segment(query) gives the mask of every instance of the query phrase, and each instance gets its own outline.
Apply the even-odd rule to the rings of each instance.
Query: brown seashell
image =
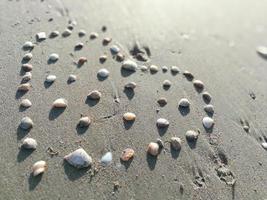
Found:
[[[31,84],[29,83],[24,83],[20,85],[19,84],[18,91],[25,91],[26,92],[27,90],[28,92],[31,86]]]
[[[86,61],[87,63],[87,58],[85,57],[80,57],[78,61],[78,65],[83,65]]]
[[[60,99],[55,100],[52,105],[52,107],[57,108],[66,108],[67,106],[67,100],[63,98],[58,98]]]
[[[94,90],[87,95],[87,96],[89,99],[98,100],[101,98],[101,94],[98,90]]]
[[[123,116],[123,119],[127,121],[134,121],[136,119],[136,115],[135,114],[130,112],[126,112]]]
[[[128,161],[133,158],[134,154],[135,153],[133,149],[129,148],[125,148],[127,149],[124,149],[121,155],[121,157],[120,157],[122,161]]]
[[[150,143],[149,143],[147,151],[148,153],[154,156],[157,156],[159,153],[159,147],[158,143],[152,142]]]
[[[23,64],[22,65],[22,69],[26,72],[28,72],[32,70],[33,66],[31,64],[27,63]]]

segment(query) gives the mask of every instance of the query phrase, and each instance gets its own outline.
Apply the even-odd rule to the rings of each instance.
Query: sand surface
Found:
[[[267,45],[266,2],[247,0],[221,0],[217,1],[175,0],[166,1],[154,0],[95,1],[74,0],[14,1],[1,0],[0,5],[0,120],[0,153],[1,172],[0,185],[0,199],[141,199],[211,199],[262,200],[267,198],[267,151],[260,146],[267,137],[267,86],[266,82],[267,70],[267,60],[257,55],[255,50],[258,45]],[[190,81],[181,74],[174,75],[160,71],[156,75],[139,71],[129,74],[121,71],[121,64],[112,58],[108,47],[116,43],[126,56],[130,57],[129,50],[137,40],[141,46],[148,46],[151,52],[150,61],[145,63],[137,61],[139,65],[178,66],[182,71],[188,70],[205,83],[205,88],[212,96],[212,103],[215,107],[215,125],[212,131],[206,131],[202,125],[202,118],[207,115],[203,110],[205,103]],[[70,19],[78,21],[71,36],[66,38],[59,37],[36,43],[33,53],[32,89],[22,97],[15,92],[21,80],[21,60],[26,51],[20,49],[26,40],[36,42],[35,34],[42,31],[48,34],[55,29],[63,33]],[[92,176],[90,169],[78,170],[63,162],[63,156],[81,146],[93,157],[99,172]],[[156,159],[146,155],[147,144],[159,138],[167,142],[173,136],[181,137],[183,141],[181,152],[172,152],[166,142],[166,151],[161,153]],[[31,165],[38,160],[46,160],[49,168],[41,177],[31,177]],[[18,149],[22,139],[27,136],[35,138],[38,143],[37,151],[31,152]],[[63,113],[51,110],[52,101],[62,96],[68,100],[68,107]],[[122,150],[128,147],[134,148],[136,157],[129,164],[121,163],[119,158]],[[31,117],[35,123],[33,129],[27,133],[20,130],[18,126],[23,115]],[[94,122],[86,131],[80,131],[76,126],[81,114],[90,116]],[[184,136],[185,132],[190,129],[201,130],[196,145],[188,144]],[[87,93],[95,88],[102,92],[102,99],[95,105],[86,101]],[[98,161],[107,150],[113,153],[113,163],[105,168],[97,166]],[[178,100],[186,96],[191,102],[190,112],[183,114],[178,109]],[[132,126],[123,123],[122,114],[128,111],[133,112],[138,116]],[[161,117],[168,119],[171,123],[167,130],[158,130],[154,122]],[[102,81],[97,80],[96,72],[103,67],[110,71],[109,79]],[[134,95],[123,92],[124,84],[134,80],[137,84]],[[34,105],[26,110],[20,110],[19,105],[22,98],[29,98]],[[43,82],[48,73],[57,75],[57,81],[49,87]],[[47,60],[50,53],[58,53],[61,59],[55,64],[48,64]],[[88,62],[78,69],[73,63],[81,56],[87,56]],[[162,96],[168,98],[168,104],[162,108],[157,105],[156,100]],[[76,74],[79,78],[75,83],[67,84],[68,74]],[[226,177],[221,177],[217,169],[223,166],[230,171]],[[164,90],[161,83],[168,78],[172,83],[170,90]],[[46,151],[49,146],[60,153],[56,156],[50,156]],[[98,59],[103,53],[107,53],[108,59],[104,64],[100,64]],[[78,42],[86,44],[81,51],[74,51],[74,45]],[[102,46],[103,37],[113,37],[110,45]],[[89,32],[99,32],[99,37],[94,40],[89,40]],[[84,38],[78,38],[78,32],[82,28],[88,33]],[[249,124],[250,129],[248,133],[244,131],[241,121]],[[114,191],[114,182],[118,182],[120,187]],[[114,96],[120,98],[120,103],[114,103]],[[103,33],[100,28],[105,24],[107,31]]]

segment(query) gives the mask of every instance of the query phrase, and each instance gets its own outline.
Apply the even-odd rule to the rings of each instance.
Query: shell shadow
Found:
[[[31,59],[22,58],[21,63],[21,64],[25,64],[29,62]]]
[[[127,130],[131,128],[133,126],[134,122],[135,121],[129,121],[123,120],[124,128]]]
[[[179,72],[171,71],[171,74],[174,76],[178,74],[179,74]]]
[[[19,112],[23,112],[27,110],[28,108],[29,110],[29,107],[25,107],[20,105],[19,108]]]
[[[29,179],[28,178],[29,190],[31,191],[35,189],[38,185],[40,182],[42,178],[43,174],[41,174],[37,176],[33,176],[33,175],[31,172]]]
[[[158,127],[157,125],[157,129],[160,136],[162,136],[167,132],[168,128],[168,126],[166,127]]]
[[[163,86],[163,89],[167,91],[168,90],[169,90],[171,86],[165,86],[167,85]]]
[[[25,95],[28,91],[23,91],[17,90],[15,96],[16,99],[19,99]]]
[[[74,51],[79,51],[84,47],[80,46],[75,46],[74,49]]]
[[[188,81],[192,82],[194,78],[194,77],[184,75],[184,76],[187,80]]]
[[[20,76],[22,76],[26,74],[26,73],[22,68],[21,66],[20,70],[20,74],[19,72]]]
[[[184,116],[188,115],[190,112],[190,107],[183,107],[179,106],[178,109],[181,115]]]
[[[208,116],[212,118],[214,114],[214,113],[207,112],[205,111]]]
[[[64,171],[67,177],[70,181],[74,181],[78,179],[87,174],[87,173],[90,168],[91,167],[86,168],[78,169],[72,166],[66,161],[64,159],[63,167],[64,165]]]
[[[202,98],[205,103],[208,104],[211,102],[211,99],[209,99],[205,98],[202,94]]]
[[[83,134],[88,130],[89,126],[84,127],[80,127],[78,123],[76,126],[77,135],[78,134]]]
[[[99,81],[103,81],[107,79],[109,77],[102,77],[98,74],[97,73],[97,78]]]
[[[154,75],[155,74],[159,71],[151,71],[150,69],[150,74]]]
[[[207,134],[208,132],[209,134],[213,132],[213,130],[214,124],[211,128],[207,128],[203,125],[204,128]]]
[[[134,97],[135,93],[133,89],[126,89],[126,87],[123,91],[126,95],[129,100],[130,100]]]
[[[22,129],[18,126],[17,131],[17,140],[20,140],[27,135],[30,131],[30,129],[26,130]]]
[[[203,88],[199,87],[198,87],[194,85],[195,90],[199,93],[200,93],[205,89],[202,87]]]
[[[150,170],[154,170],[157,162],[157,156],[153,156],[147,153],[146,156],[146,160],[148,164],[148,166]]]
[[[187,138],[187,142],[189,146],[191,149],[195,149],[196,148],[197,140],[193,141],[189,141]]]
[[[267,55],[264,55],[258,52],[256,53],[262,58],[266,60],[267,60]]]
[[[92,107],[98,104],[100,100],[94,100],[87,97],[85,101],[85,103],[89,105],[91,107]]]
[[[32,149],[23,149],[22,147],[17,155],[17,162],[22,162],[23,161],[35,151]]]
[[[66,108],[52,108],[49,113],[49,120],[55,120],[57,118],[64,112]]]
[[[177,159],[178,158],[181,151],[182,150],[176,150],[171,147],[170,149],[171,155],[173,159]]]
[[[121,68],[121,74],[123,77],[127,77],[136,72],[134,71],[128,70]]]
[[[54,64],[58,61],[56,60],[54,61],[50,59],[48,59],[47,62],[48,65],[53,64]]]
[[[50,82],[44,81],[44,83],[43,84],[46,89],[48,89],[53,83],[54,82]]]
[[[133,158],[131,158],[131,159],[127,161],[122,161],[120,158],[120,163],[124,166],[126,170],[129,168],[133,160]]]

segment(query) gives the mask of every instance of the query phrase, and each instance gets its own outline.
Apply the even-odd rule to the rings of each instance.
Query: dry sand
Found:
[[[267,136],[266,124],[267,106],[267,60],[257,55],[255,50],[258,45],[267,45],[266,3],[262,1],[239,0],[235,1],[228,0],[182,1],[139,0],[133,1],[85,1],[81,0],[51,1],[12,1],[2,0],[0,4],[0,89],[1,143],[0,147],[1,157],[0,199],[168,199],[247,199],[267,199],[267,152],[259,145]],[[109,46],[102,46],[102,38],[113,37],[112,44],[118,44],[126,53],[136,39],[140,44],[149,46],[152,55],[147,65],[169,66],[176,65],[182,70],[188,70],[205,83],[205,88],[213,96],[212,103],[215,107],[215,126],[212,132],[206,132],[200,120],[206,115],[203,110],[204,103],[201,97],[181,74],[174,76],[160,71],[153,75],[139,71],[128,76],[120,71],[121,64],[113,60],[109,52]],[[37,44],[33,51],[33,67],[32,89],[22,97],[29,98],[34,106],[24,111],[19,109],[20,99],[15,93],[20,81],[21,58],[26,52],[21,49],[24,42],[29,40],[34,41],[36,32],[44,31],[48,34],[56,29],[62,33],[67,26],[69,19],[75,19],[77,23],[70,37],[49,39]],[[90,177],[90,170],[77,170],[63,162],[63,157],[81,145],[97,162],[106,151],[113,151],[113,163],[105,168],[101,168],[95,176]],[[179,153],[166,151],[161,153],[157,160],[145,155],[147,144],[160,138],[165,142],[175,135],[183,139],[182,149]],[[30,174],[32,164],[39,160],[47,160],[49,170],[42,176],[33,178]],[[18,148],[25,136],[34,137],[39,144],[36,151],[29,153]],[[68,100],[69,107],[62,113],[50,111],[52,102],[61,96]],[[122,164],[119,159],[122,150],[128,147],[134,148],[136,156],[129,165]],[[222,164],[233,173],[228,178],[237,180],[233,186],[220,179],[216,170]],[[34,122],[34,128],[27,134],[18,129],[19,122],[23,116],[30,116]],[[92,116],[92,125],[85,132],[75,129],[81,114]],[[184,135],[188,129],[199,129],[201,133],[195,147],[186,142]],[[103,97],[96,106],[85,102],[87,93],[95,89],[101,90]],[[191,103],[191,111],[184,116],[179,112],[177,105],[181,97],[187,97]],[[122,114],[127,111],[136,113],[137,118],[131,127],[124,126]],[[167,118],[171,123],[166,132],[158,131],[155,124],[159,117]],[[135,81],[138,85],[133,96],[123,93],[123,85],[130,81]],[[109,79],[100,82],[96,76],[97,71],[105,66],[110,72]],[[57,75],[57,81],[49,87],[43,83],[48,73]],[[87,56],[88,62],[78,69],[72,62],[81,56]],[[157,113],[158,106],[156,102],[160,96],[166,97],[169,103]],[[47,58],[52,53],[58,53],[61,59],[55,64],[47,64]],[[108,52],[108,59],[104,64],[100,64],[98,59],[104,52]],[[173,83],[168,91],[162,88],[162,82],[167,79]],[[70,74],[78,75],[77,81],[67,85],[67,79]],[[49,146],[60,153],[52,158],[46,151]],[[245,132],[240,121],[248,121],[250,129],[249,133]],[[98,32],[100,37],[91,41],[88,34],[93,31]],[[82,50],[74,51],[75,44],[80,41],[85,44]],[[87,35],[82,38],[77,37],[80,29],[87,30]],[[120,97],[120,103],[114,103],[114,93]],[[120,184],[119,188],[114,193],[114,181]],[[100,29],[104,24],[108,30],[103,34]],[[252,99],[250,94],[255,94],[256,98]]]

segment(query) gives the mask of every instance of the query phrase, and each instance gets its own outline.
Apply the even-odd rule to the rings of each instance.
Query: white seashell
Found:
[[[57,77],[54,75],[49,75],[47,76],[45,81],[48,83],[53,83],[56,79]]]
[[[31,138],[25,138],[22,143],[21,147],[26,149],[30,149],[35,150],[37,147],[37,141],[35,139]]]
[[[156,123],[158,124],[156,125],[160,128],[161,128],[169,126],[169,121],[168,120],[163,118],[159,118]]]
[[[193,80],[193,84],[196,88],[200,89],[203,89],[204,87],[204,83],[203,82],[199,80],[195,80],[194,82]]]
[[[53,31],[50,33],[50,37],[53,38],[59,36],[60,32],[59,34],[59,31]]]
[[[107,59],[108,58],[107,55],[103,54],[105,55],[101,55],[99,58],[99,61],[102,63],[104,63]]]
[[[46,33],[44,32],[40,32],[36,34],[37,40],[41,41],[39,40],[45,40],[46,38]]]
[[[176,74],[180,72],[180,69],[176,66],[171,66],[171,69],[170,69],[173,74]]]
[[[80,38],[81,37],[82,37],[86,35],[86,31],[84,30],[80,30],[78,34]]]
[[[23,64],[22,65],[22,70],[26,72],[28,72],[32,70],[33,66],[31,64],[27,63]]]
[[[171,85],[171,81],[167,80],[164,80],[163,83],[163,87],[170,87]]]
[[[93,90],[93,91],[89,93],[87,97],[94,100],[99,100],[101,97],[101,93],[97,90]]]
[[[194,77],[194,76],[191,72],[187,71],[184,71],[183,74],[185,77],[192,80]]]
[[[167,99],[164,97],[162,97],[157,100],[157,101],[160,106],[165,106],[167,103]]]
[[[30,87],[31,89],[31,84],[29,83],[22,83],[24,84],[20,84],[18,88],[18,91],[23,91],[24,92],[29,91]]]
[[[23,83],[30,81],[32,78],[32,73],[30,72],[26,72],[24,76],[22,78],[22,82],[25,82]]]
[[[32,128],[33,127],[33,123],[32,119],[26,116],[27,117],[23,117],[21,120],[19,127],[24,130],[27,130]]]
[[[256,49],[259,54],[265,57],[267,56],[267,47],[263,46],[258,46],[257,49]]]
[[[65,29],[62,33],[63,38],[64,37],[67,37],[71,35],[72,33],[72,31],[68,29]]]
[[[23,56],[23,60],[31,60],[33,56],[32,53],[28,53]]]
[[[112,161],[112,153],[110,152],[108,152],[102,156],[101,160],[100,160],[102,165],[106,166],[110,164]]]
[[[180,138],[178,137],[172,137],[170,141],[171,147],[175,150],[180,150],[181,148],[181,144],[182,142]]]
[[[198,139],[198,137],[199,133],[193,130],[188,130],[185,135],[187,140],[189,141],[193,141],[192,142]]]
[[[141,71],[143,71],[143,72],[148,70],[148,67],[143,65],[143,66],[140,67]]]
[[[158,72],[158,66],[154,65],[151,65],[149,68],[152,73],[154,73]]]
[[[67,107],[67,103],[68,103],[66,99],[62,98],[58,98],[60,99],[55,100],[52,105],[52,107],[57,108],[66,108]]]
[[[53,54],[50,54],[49,59],[50,61],[55,62],[59,59],[59,55],[55,53],[51,53]]]
[[[157,156],[159,153],[159,144],[154,142],[150,142],[152,143],[149,143],[147,150],[147,153],[151,154],[149,155]]]
[[[125,60],[122,64],[122,68],[126,70],[132,71],[136,71],[137,70],[137,66],[136,62],[135,62],[131,60]]]
[[[120,48],[116,45],[114,45],[110,47],[110,50],[112,54],[118,54],[120,52]]]
[[[80,127],[88,127],[91,123],[91,119],[89,117],[85,116],[83,117],[81,117],[78,124]]]
[[[92,165],[92,160],[91,156],[89,156],[83,148],[80,148],[65,156],[64,159],[65,160],[71,165],[79,169],[88,167]]]
[[[124,85],[126,86],[123,86],[127,89],[135,89],[137,85],[135,82],[130,82]]]
[[[99,38],[98,37],[98,33],[94,32],[91,32],[90,34],[90,38],[93,39]]]
[[[46,162],[41,160],[42,161],[38,161],[35,163],[34,164],[32,167],[32,170],[33,176],[36,176],[40,174],[45,172],[48,168],[48,166]]]
[[[212,113],[210,114],[214,113],[214,106],[210,104],[209,104],[205,106],[204,107],[204,111],[208,112],[206,113]]]
[[[167,72],[168,71],[168,67],[166,66],[162,66],[162,70],[163,72]]]
[[[134,121],[136,119],[136,115],[135,114],[130,112],[126,112],[123,116],[123,119],[127,121]]]
[[[30,49],[34,48],[34,44],[30,41],[26,41],[23,46],[23,49]]]
[[[264,142],[261,144],[263,148],[267,150],[267,142]]]
[[[109,75],[109,71],[108,70],[103,68],[104,69],[100,69],[97,73],[98,76],[102,78],[107,78]]]
[[[70,76],[69,74],[68,80],[69,84],[71,82],[75,82],[77,80],[77,76],[72,74]]]
[[[202,95],[203,99],[208,102],[210,102],[212,98],[212,97],[208,92],[204,92]]]
[[[182,98],[179,102],[179,104],[178,102],[179,107],[189,107],[190,105],[190,103],[188,99],[186,98]]]
[[[214,124],[214,120],[212,118],[208,117],[204,117],[202,121],[203,124],[205,128],[210,129]]]
[[[27,108],[32,106],[32,104],[30,100],[28,99],[23,99],[21,102],[20,106]]]
[[[82,42],[80,42],[75,45],[75,49],[82,49],[84,45]]]

